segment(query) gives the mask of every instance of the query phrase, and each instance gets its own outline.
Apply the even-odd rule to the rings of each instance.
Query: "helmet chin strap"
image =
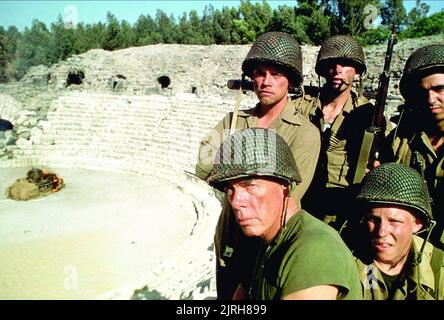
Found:
[[[417,257],[415,257],[414,264],[417,265],[422,261],[422,256],[424,248],[430,237],[432,231],[436,224],[436,221],[432,220],[430,220],[428,228],[420,231],[415,234],[417,234],[427,231],[426,237],[425,238],[423,242],[420,250],[418,253]]]
[[[287,218],[289,209],[288,203],[290,199],[289,194],[288,196],[289,190],[289,186],[282,186],[284,194],[283,197],[283,205],[281,217],[281,229],[284,227],[287,222]],[[296,208],[290,208],[290,210],[294,210]]]
[[[284,192],[283,203],[283,207],[281,215],[281,219],[280,230],[285,226],[286,222],[287,211],[288,205],[288,196],[284,195],[286,194]]]

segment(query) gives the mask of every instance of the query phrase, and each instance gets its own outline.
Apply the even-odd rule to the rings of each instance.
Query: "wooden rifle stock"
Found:
[[[227,88],[231,90],[237,90],[241,87],[242,80],[238,79],[231,79],[227,81]],[[250,80],[244,80],[242,85],[242,89],[245,94],[245,91],[254,91],[254,86],[252,81]],[[364,91],[362,95],[368,99],[376,99],[378,93],[369,91]],[[289,93],[292,94],[299,94],[302,92],[301,91],[300,87],[295,88],[293,87],[289,87]],[[390,100],[395,100],[404,101],[401,97],[393,95],[387,95],[386,98]],[[307,86],[304,86],[305,89],[308,88]],[[318,87],[308,87],[310,88],[316,88]]]
[[[372,165],[375,161],[379,159],[380,147],[385,136],[386,122],[384,114],[385,106],[387,98],[390,79],[390,67],[394,46],[397,42],[396,35],[396,26],[393,26],[391,36],[388,42],[383,71],[380,75],[378,89],[375,102],[375,109],[371,126],[365,131],[357,164],[353,184],[360,183],[365,174],[365,170],[368,164]]]

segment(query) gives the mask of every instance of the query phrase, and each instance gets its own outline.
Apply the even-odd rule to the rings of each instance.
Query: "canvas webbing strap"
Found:
[[[354,184],[362,183],[361,182],[365,174],[365,170],[366,170],[369,157],[373,142],[375,138],[376,133],[369,130],[365,130],[364,136],[362,142],[358,160],[356,168],[353,183]]]
[[[242,86],[240,86],[237,94],[235,108],[233,113],[233,117],[231,122],[230,131],[230,135],[231,135],[235,132],[237,120],[238,112],[239,109],[242,96],[243,93]]]

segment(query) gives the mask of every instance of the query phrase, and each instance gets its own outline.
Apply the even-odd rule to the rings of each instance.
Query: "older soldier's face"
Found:
[[[269,243],[275,236],[280,229],[284,198],[284,189],[282,185],[272,180],[262,179],[240,179],[231,181],[226,188],[227,197],[235,213],[235,217],[237,222],[242,229],[245,235],[249,237],[260,237]]]
[[[259,100],[261,105],[265,107],[272,107],[287,97],[289,84],[289,81],[286,75],[282,69],[273,66],[267,65],[259,65],[254,68],[253,73],[254,90]]]
[[[381,207],[377,208],[372,208],[367,215],[367,224],[370,232],[371,244],[374,251],[376,262],[395,267],[400,262],[405,261],[409,252],[411,246],[413,235],[421,229],[422,225],[419,219],[415,218],[409,211],[399,207]]]
[[[444,121],[444,73],[436,73],[430,75],[423,78],[419,81],[419,89],[418,96],[422,101],[421,105],[426,105],[429,109],[441,132],[444,132],[444,126],[442,122]]]

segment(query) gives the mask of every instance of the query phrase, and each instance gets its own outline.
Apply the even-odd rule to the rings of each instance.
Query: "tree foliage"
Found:
[[[382,18],[381,24],[386,26],[390,26],[394,24],[402,27],[406,24],[407,20],[407,16],[406,11],[403,5],[403,0],[385,0],[385,2],[382,6],[381,11],[381,20]]]
[[[428,17],[423,17],[416,20],[413,24],[408,27],[402,35],[402,38],[407,38],[427,36],[437,34],[443,34],[444,38],[444,8],[441,11],[431,15]]]
[[[355,36],[363,45],[387,42],[390,31],[388,26],[395,23],[401,26],[399,38],[416,37],[444,33],[444,11],[427,16],[430,7],[420,0],[416,0],[416,7],[406,13],[402,0],[294,0],[294,6],[282,5],[273,10],[266,0],[254,2],[247,0],[241,0],[238,7],[223,7],[215,10],[212,5],[207,5],[202,14],[194,10],[182,14],[177,18],[158,9],[154,17],[142,14],[133,25],[125,20],[119,21],[111,11],[107,13],[105,22],[86,24],[82,22],[72,28],[66,26],[60,15],[48,28],[42,21],[34,20],[31,27],[19,32],[16,27],[10,27],[6,30],[0,26],[0,83],[21,78],[29,67],[40,64],[48,65],[94,48],[114,50],[135,46],[141,46],[161,43],[196,44],[202,45],[221,44],[250,44],[261,34],[268,31],[283,31],[291,34],[302,44],[320,44],[325,38],[338,34],[349,34]],[[369,28],[366,22],[369,6],[379,12],[382,24],[375,29]]]

